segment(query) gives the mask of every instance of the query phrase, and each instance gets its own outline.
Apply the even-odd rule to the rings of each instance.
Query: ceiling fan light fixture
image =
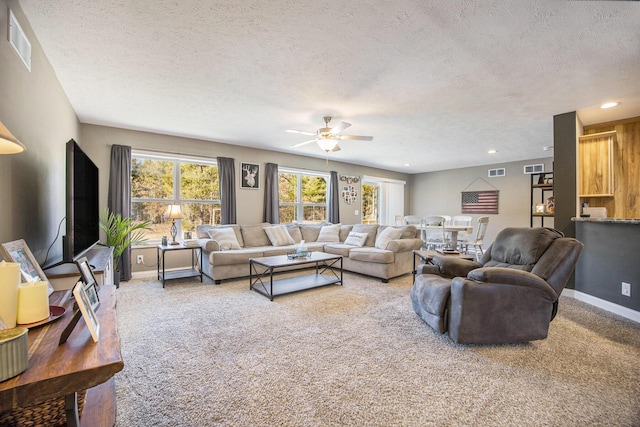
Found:
[[[336,147],[338,145],[338,141],[337,140],[329,139],[319,139],[317,142],[321,149],[327,152],[329,151],[333,151]]]

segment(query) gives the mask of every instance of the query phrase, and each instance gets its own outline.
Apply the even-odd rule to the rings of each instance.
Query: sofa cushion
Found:
[[[208,234],[210,238],[218,243],[220,250],[227,250],[240,249],[241,247],[237,240],[236,234],[232,228],[228,227],[221,227],[217,228],[213,228],[208,230]]]
[[[340,242],[339,233],[341,224],[333,224],[331,225],[325,225],[321,228],[317,239],[315,240],[318,242]]]
[[[263,257],[263,251],[259,248],[246,248],[232,251],[225,251],[211,252],[209,255],[209,261],[212,266],[232,265],[243,264],[249,265],[249,258]],[[247,272],[249,271],[247,266]]]
[[[415,225],[406,225],[402,227],[402,234],[400,238],[401,239],[408,239],[419,238],[420,236]]]
[[[288,231],[290,235],[293,239],[295,244],[296,243],[300,243],[302,239],[302,236],[299,225],[296,223],[292,223],[286,225]]]
[[[352,248],[349,253],[349,259],[356,261],[362,261],[376,263],[385,263],[383,264],[392,263],[395,261],[395,256],[394,252],[370,247],[364,247],[360,248]]]
[[[364,246],[374,247],[375,243],[378,226],[377,224],[354,224],[352,231],[356,232],[367,233],[368,236]]]
[[[271,243],[265,231],[264,232],[264,227],[272,225],[268,223],[263,223],[256,225],[241,225],[241,229],[243,237],[245,247],[252,247],[269,246]]]
[[[207,231],[212,229],[225,228],[230,228],[234,230],[238,244],[242,247],[244,246],[241,230],[239,225],[235,224],[229,224],[225,225],[196,225],[196,239],[209,239],[211,238]]]
[[[520,228],[504,228],[496,237],[491,247],[490,254],[490,261],[484,264],[485,267],[508,267],[522,269],[526,271],[530,271],[554,240],[564,236],[559,231],[547,228],[534,228],[523,230]]]
[[[352,231],[353,225],[341,225],[339,235],[339,240],[340,242],[344,242],[348,236],[351,231]]]
[[[350,250],[354,249],[354,246],[341,243],[333,243],[324,245],[323,252],[329,253],[335,255],[340,255],[344,257],[349,257]]]
[[[359,247],[365,246],[364,245],[368,236],[367,233],[363,233],[355,232],[351,231],[345,240],[343,244],[347,245]]]
[[[302,235],[302,239],[308,242],[316,242],[323,224],[298,224]]]
[[[291,245],[295,244],[294,240],[289,233],[285,225],[273,225],[275,226],[264,227],[264,230],[273,246],[280,246]]]
[[[387,227],[380,233],[376,239],[375,247],[379,249],[387,249],[388,245],[392,240],[399,239],[402,234],[403,230],[401,228]]]

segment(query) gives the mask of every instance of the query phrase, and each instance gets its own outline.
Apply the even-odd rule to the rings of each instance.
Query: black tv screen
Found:
[[[72,262],[96,244],[100,239],[99,216],[99,169],[72,138],[66,145],[66,235],[63,241],[63,262]]]

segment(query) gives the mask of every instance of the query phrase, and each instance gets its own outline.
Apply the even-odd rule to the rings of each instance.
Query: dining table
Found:
[[[459,232],[465,232],[470,235],[473,231],[473,225],[444,225],[444,233],[450,233],[450,237],[445,247],[447,249],[455,249],[457,245],[458,237]],[[418,227],[423,231],[432,230],[438,230],[442,227],[431,225],[422,225]]]

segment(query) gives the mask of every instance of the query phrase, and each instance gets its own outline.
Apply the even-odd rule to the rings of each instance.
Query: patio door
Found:
[[[386,178],[380,178],[368,176],[363,176],[362,183],[362,223],[388,225],[395,225],[395,216],[398,215],[404,216],[404,190],[405,182]]]

